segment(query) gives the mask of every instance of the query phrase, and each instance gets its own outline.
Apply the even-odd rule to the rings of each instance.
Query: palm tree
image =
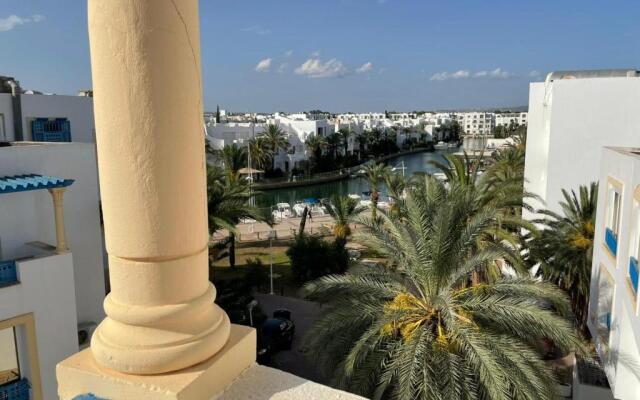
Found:
[[[275,170],[275,159],[279,151],[288,149],[289,145],[288,135],[276,124],[268,124],[265,130],[261,136],[261,138],[269,150],[269,154],[271,161],[271,171]]]
[[[247,181],[218,167],[210,166],[207,170],[207,187],[208,207],[209,225],[210,235],[221,229],[226,229],[229,233],[229,238],[230,252],[229,250],[230,265],[235,267],[235,238],[237,231],[236,226],[242,219],[249,218],[259,221],[263,221],[271,224],[271,215],[266,215],[258,208],[249,204],[251,196],[257,193],[251,192]]]
[[[365,207],[359,205],[358,200],[347,197],[333,197],[327,208],[329,214],[334,220],[334,224],[332,229],[335,240],[346,242],[346,240],[351,234],[351,230],[349,223],[358,215],[365,210]]]
[[[407,180],[400,174],[391,172],[385,175],[384,180],[386,186],[388,191],[389,196],[393,201],[390,210],[390,214],[395,217],[399,217],[404,203],[405,191],[408,185]]]
[[[369,185],[371,204],[371,215],[374,220],[377,214],[377,208],[379,197],[379,184],[390,172],[389,167],[382,163],[372,163],[363,166],[362,170],[360,172],[366,179]]]
[[[326,137],[326,140],[327,146],[331,153],[333,158],[335,159],[337,155],[337,150],[341,143],[341,138],[339,134],[335,132]]]
[[[545,217],[537,222],[543,225],[545,229],[529,243],[530,256],[533,263],[540,263],[538,274],[566,291],[570,297],[572,309],[580,329],[588,334],[587,324],[589,295],[597,202],[598,184],[594,182],[588,186],[580,186],[578,195],[573,189],[570,194],[565,190],[561,191],[565,200],[560,203],[562,215],[549,210],[538,211]]]
[[[315,166],[319,165],[323,150],[327,147],[327,143],[326,139],[322,136],[318,135],[311,135],[306,139],[305,144],[307,148],[311,153]]]
[[[249,140],[249,144],[248,145],[251,157],[251,168],[264,169],[267,164],[270,160],[268,147],[263,137],[257,137]]]
[[[353,133],[351,130],[350,125],[349,128],[340,128],[338,131],[339,136],[342,142],[344,154],[346,157],[348,153],[348,149],[349,139]]]
[[[367,266],[353,269],[344,275],[326,276],[305,286],[307,298],[322,303],[324,312],[306,339],[312,355],[324,370],[331,374],[338,386],[374,399],[422,400],[477,399],[554,399],[556,382],[553,371],[543,360],[538,346],[546,340],[552,340],[562,351],[587,353],[565,316],[570,306],[561,290],[549,283],[539,282],[529,277],[502,277],[490,283],[472,284],[472,271],[494,264],[518,250],[499,241],[488,247],[479,247],[477,241],[492,240],[491,230],[499,213],[489,208],[478,214],[474,213],[474,200],[469,188],[455,184],[449,191],[434,178],[424,177],[425,183],[409,190],[406,200],[407,219],[391,218],[383,213],[377,220],[366,218],[359,219],[364,228],[355,239],[391,261],[391,266]]]
[[[225,169],[231,173],[231,174],[236,175],[241,168],[247,166],[247,149],[244,147],[240,147],[235,143],[230,145],[226,145],[220,150],[218,154],[224,165]]]

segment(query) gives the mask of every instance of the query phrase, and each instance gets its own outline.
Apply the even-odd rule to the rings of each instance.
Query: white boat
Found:
[[[363,198],[360,195],[356,194],[349,194],[348,197],[355,200],[360,200]]]
[[[327,214],[327,212],[325,206],[318,204],[316,205],[311,205],[309,209],[312,216],[322,216]]]
[[[307,204],[302,202],[297,202],[299,203],[294,204],[293,209],[294,215],[300,217],[303,215],[304,209],[308,206]]]
[[[276,205],[276,209],[272,211],[272,215],[274,219],[282,219],[289,218],[293,216],[291,208],[289,204],[287,203],[277,203]]]
[[[440,150],[447,149],[449,147],[448,144],[442,141],[440,141],[433,147],[436,149]]]
[[[389,210],[391,206],[389,202],[385,201],[379,201],[377,205],[378,208],[384,210]]]

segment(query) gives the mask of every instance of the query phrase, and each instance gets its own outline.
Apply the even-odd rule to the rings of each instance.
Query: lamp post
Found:
[[[270,294],[272,295],[276,294],[274,293],[273,276],[273,256],[272,245],[272,241],[275,237],[275,230],[271,230],[269,234],[269,238],[270,258]]]

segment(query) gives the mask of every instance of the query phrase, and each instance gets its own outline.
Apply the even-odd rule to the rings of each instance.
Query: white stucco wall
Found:
[[[636,375],[630,372],[628,368],[636,368],[640,363],[640,355],[638,349],[640,342],[640,318],[637,312],[639,299],[632,294],[628,281],[629,258],[635,255],[633,236],[640,226],[634,226],[638,219],[634,212],[634,192],[640,184],[640,156],[627,154],[607,148],[602,150],[599,178],[600,186],[594,240],[594,250],[591,279],[589,327],[596,341],[600,356],[604,363],[609,366],[606,370],[615,398],[628,400],[633,399],[640,399],[640,381]],[[605,247],[607,183],[609,176],[622,183],[622,197],[620,209],[620,227],[615,259]],[[611,331],[606,346],[613,351],[605,351],[598,338],[596,324],[599,299],[599,278],[603,268],[614,280],[613,300],[611,314]]]
[[[30,313],[34,314],[38,356],[44,400],[57,399],[57,385],[55,375],[56,364],[78,351],[77,322],[75,308],[73,257],[68,253],[60,255],[52,255],[18,262],[17,266],[20,283],[12,286],[0,288],[0,321]],[[16,334],[21,372],[26,378],[31,380],[31,366],[29,366],[24,327],[16,330]]]
[[[30,121],[36,118],[69,118],[71,129],[71,138],[73,142],[91,143],[95,143],[95,129],[93,109],[93,98],[80,96],[52,95],[22,95],[22,111],[24,140],[32,140]]]
[[[545,89],[545,83],[531,83],[530,88],[529,117],[525,174],[527,190],[541,196],[547,207],[555,211],[560,211],[558,204],[562,198],[561,189],[576,189],[598,179],[599,173],[601,149],[605,146],[640,147],[640,114],[638,106],[640,102],[640,78],[589,78],[585,79],[561,80],[553,81]],[[532,218],[531,214],[525,213],[525,218]],[[549,103],[544,105],[545,95]],[[542,204],[533,204],[538,208]]]
[[[75,293],[78,300],[77,315],[80,322],[99,322],[104,316],[102,305],[105,293],[103,247],[99,216],[99,203],[95,153],[94,144],[68,143],[19,145],[0,148],[0,176],[7,176],[31,173],[56,176],[76,180],[65,193],[64,204],[65,222],[68,244],[73,254],[74,273],[76,282]],[[55,245],[55,230],[53,206],[50,194],[45,190],[32,191],[0,195],[0,240],[3,258],[10,259],[31,254],[35,251],[24,243],[39,241]]]
[[[1,120],[4,120],[4,125],[0,127],[0,141],[6,140],[7,141],[14,140],[13,123],[12,98],[10,93],[0,93],[0,114],[3,116],[0,119],[0,123],[2,123]]]

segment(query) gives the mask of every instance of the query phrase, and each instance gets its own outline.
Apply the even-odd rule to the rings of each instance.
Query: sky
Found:
[[[438,0],[200,0],[203,89],[206,110],[215,110],[216,105],[233,112],[292,112],[316,109],[338,112],[462,109],[525,106],[528,102],[529,82],[542,81],[549,71],[574,69],[640,68],[640,1],[636,0]],[[60,94],[75,94],[77,90],[91,87],[85,0],[0,0],[0,75],[15,76],[25,88]]]

